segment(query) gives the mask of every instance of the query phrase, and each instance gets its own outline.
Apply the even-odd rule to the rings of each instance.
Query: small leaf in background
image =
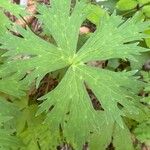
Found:
[[[116,8],[119,10],[124,11],[132,9],[134,9],[137,5],[138,4],[136,0],[121,0],[117,3]]]
[[[91,4],[90,8],[91,6],[91,12],[88,16],[87,19],[97,26],[100,24],[100,20],[104,15],[108,15],[106,10],[102,9],[99,5],[93,5]]]
[[[150,120],[146,120],[148,121],[145,121],[139,124],[135,130],[134,132],[137,138],[141,143],[145,143],[146,145],[150,146]]]
[[[145,97],[140,101],[150,106],[150,97]],[[146,90],[149,91],[150,91],[150,84],[149,87],[148,86]]]
[[[145,6],[142,8],[142,12],[143,12],[145,16],[146,14],[146,17],[150,18],[150,5],[148,6],[149,5]]]
[[[138,70],[142,69],[142,68],[146,61],[147,60],[150,58],[150,52],[146,52],[144,53],[143,53],[140,55],[136,57],[137,61],[131,61],[133,60],[130,61],[131,69],[134,70]]]
[[[146,92],[150,92],[150,73],[148,72],[146,72],[142,71],[141,73],[144,81],[147,83],[144,90]],[[149,98],[150,98],[150,97],[146,97]]]
[[[150,0],[137,0],[140,5],[141,5],[145,4],[150,3]]]
[[[146,38],[145,40],[148,47],[150,48],[150,38]],[[147,34],[150,35],[150,30],[148,30],[144,32]]]
[[[109,68],[111,70],[115,70],[119,65],[119,60],[117,59],[111,59],[108,61],[107,68]]]
[[[147,119],[144,120],[138,124],[134,131],[134,133],[136,137],[140,142],[145,144],[146,145],[150,148],[150,94],[149,96],[150,90],[150,72],[146,72],[142,71],[141,73],[144,81],[147,83],[145,88],[144,91],[148,94],[147,96],[142,98],[141,101],[142,102],[149,107],[146,108],[148,108]]]

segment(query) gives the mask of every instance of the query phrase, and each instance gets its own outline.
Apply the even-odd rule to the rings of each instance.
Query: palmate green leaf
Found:
[[[45,6],[39,6],[39,12],[41,15],[37,17],[44,23],[44,27],[48,30],[48,33],[52,35],[56,42],[58,46],[59,47],[60,47],[68,53],[70,55],[71,59],[76,51],[77,45],[78,40],[79,28],[83,22],[90,13],[91,6],[82,1],[80,2],[77,1],[73,11],[71,15],[70,14],[70,6],[71,0],[67,0],[65,1],[52,1],[51,4],[52,8],[48,8]]]
[[[12,123],[13,115],[17,112],[16,108],[4,99],[2,98],[0,98],[0,136],[1,134],[0,139],[0,149],[6,150],[10,149],[10,147],[15,149],[19,149],[18,148],[23,146],[23,144],[20,139],[13,135],[14,131],[14,129],[11,123],[11,126],[9,126],[10,122]]]
[[[132,93],[127,92],[127,89],[122,88],[122,86],[133,92],[133,90],[138,89],[139,85],[135,83],[134,78],[129,80],[128,76],[133,74],[126,73],[122,73],[118,74],[112,72],[93,68],[85,66],[79,66],[75,68],[70,68],[61,82],[57,88],[50,93],[43,97],[42,99],[48,99],[42,104],[40,110],[39,108],[39,113],[44,110],[48,111],[50,106],[55,106],[52,111],[48,116],[47,120],[51,125],[52,130],[56,130],[59,126],[59,123],[61,123],[64,130],[65,135],[72,144],[74,139],[73,137],[77,136],[79,141],[74,141],[80,144],[85,144],[81,142],[81,138],[84,142],[89,135],[88,131],[95,132],[101,126],[106,126],[103,124],[108,124],[115,120],[123,128],[123,125],[121,116],[125,115],[117,105],[117,103],[122,105],[128,112],[137,116],[138,110],[134,104],[129,98],[134,97]],[[85,87],[84,82],[91,88],[97,97],[100,101],[102,106],[105,111],[105,117],[101,117],[101,112],[95,112],[86,91]],[[71,130],[75,130],[72,134]],[[87,132],[82,133],[83,130]],[[82,123],[85,126],[81,126]]]
[[[119,126],[116,124],[113,135],[113,144],[116,150],[120,150],[124,149],[125,150],[134,150],[132,142],[133,142],[131,136],[131,134],[129,130],[125,125],[125,128],[123,129],[121,129],[120,126]]]
[[[22,83],[22,85],[20,84],[18,84],[18,79],[17,79],[14,77],[9,77],[1,79],[0,80],[0,92],[4,92],[3,93],[11,95],[11,96],[20,97],[24,95],[26,94],[21,90],[24,90],[25,88]],[[7,28],[9,26],[10,22],[9,20],[4,13],[0,10],[0,37],[4,36],[7,31],[8,31]],[[2,49],[0,49],[1,53],[0,55],[2,55],[4,53]]]
[[[89,39],[80,50],[77,54],[78,56],[76,61],[81,61],[85,62],[95,60],[104,60],[114,58],[120,58],[124,59],[128,58],[129,59],[134,60],[136,59],[132,56],[141,54],[139,52],[149,51],[142,47],[138,47],[138,43],[129,43],[132,41],[137,41],[144,37],[145,35],[140,32],[143,32],[148,27],[150,23],[148,22],[140,23],[142,22],[137,22],[137,19],[138,15],[135,15],[132,19],[128,19],[125,23],[120,17],[113,14],[110,18],[104,17],[103,22],[102,20],[100,26],[97,30]]]
[[[97,113],[93,108],[83,82],[84,82],[82,76],[80,79],[78,76],[80,72],[74,72],[72,68],[70,68],[67,72],[65,76],[57,88],[46,96],[45,98],[49,97],[49,96],[53,99],[45,101],[41,106],[38,113],[40,113],[44,110],[48,111],[49,107],[56,104],[56,106],[52,112],[53,113],[49,113],[48,121],[51,125],[52,132],[58,129],[59,128],[59,124],[62,123],[62,125],[64,132],[64,136],[68,138],[66,139],[72,143],[77,143],[78,147],[82,148],[81,147],[88,136],[95,128],[99,128],[98,125],[98,121],[96,120],[100,120],[100,118]],[[83,126],[80,125],[82,124]],[[73,133],[72,131],[73,128]],[[80,131],[85,131],[83,132]]]
[[[25,144],[25,147],[22,147],[21,150],[35,150],[39,149],[40,146],[42,150],[50,150],[50,148],[55,149],[57,146],[58,143],[57,140],[58,135],[56,138],[52,135],[54,135],[51,131],[49,126],[47,125],[39,124],[37,124],[33,127],[31,127],[24,131],[20,136],[20,138],[22,138]]]
[[[35,78],[39,78],[39,82],[44,76],[46,74],[49,72],[55,71],[55,70],[63,68],[68,65],[69,62],[65,60],[67,56],[66,52],[60,48],[57,47],[43,40],[34,34],[29,28],[27,32],[26,30],[21,28],[22,27],[18,27],[18,28],[19,33],[25,38],[16,37],[18,36],[12,36],[9,32],[2,37],[0,41],[3,43],[2,48],[5,49],[10,49],[4,56],[11,56],[11,59],[8,60],[7,64],[4,64],[4,66],[1,70],[1,76],[3,76],[3,74],[19,72],[22,76],[21,75],[20,80],[24,75],[26,73],[30,71],[33,73],[28,75],[30,75],[29,82],[30,84]],[[19,56],[24,56],[27,58],[25,59],[15,59]],[[34,47],[30,47],[32,43],[34,43]],[[6,38],[8,38],[7,42]]]
[[[12,150],[14,147],[14,149],[18,149],[18,148],[23,146],[23,144],[20,139],[14,136],[11,136],[11,133],[4,129],[0,129],[0,136],[1,134],[0,139],[0,149],[5,150],[9,150],[11,146]]]
[[[92,150],[98,149],[101,150],[105,150],[107,149],[109,144],[112,143],[116,150],[120,150],[124,149],[125,150],[130,150],[128,149],[132,150],[134,149],[132,143],[131,135],[128,128],[127,127],[126,125],[124,129],[122,129],[118,124],[114,124],[113,122],[108,123],[110,124],[100,124],[102,125],[101,128],[100,134],[98,133],[93,136],[91,136],[91,138],[90,145],[89,145]]]
[[[135,60],[135,56],[140,54],[140,52],[150,51],[144,47],[139,47],[137,42],[143,38],[148,37],[142,32],[149,28],[150,22],[137,22],[136,20],[137,15],[126,21],[114,14],[109,17],[104,16],[96,31],[77,52],[77,48],[79,29],[82,23],[86,18],[90,12],[89,5],[83,2],[77,2],[74,9],[70,13],[70,0],[63,1],[57,0],[51,0],[51,7],[43,6],[39,6],[39,11],[40,15],[37,17],[44,23],[44,27],[49,34],[51,34],[56,42],[56,45],[47,42],[36,35],[29,29],[26,30],[18,27],[15,30],[22,35],[21,37],[15,36],[8,32],[4,36],[0,38],[0,43],[2,43],[2,48],[9,50],[3,55],[9,57],[7,61],[3,66],[0,72],[0,76],[4,77],[4,76],[12,74],[18,78],[25,77],[21,82],[28,81],[31,83],[34,79],[38,78],[38,83],[47,73],[65,68],[65,66],[67,71],[61,81],[56,88],[40,99],[44,101],[40,106],[38,114],[47,111],[47,117],[45,122],[49,124],[52,131],[58,131],[60,127],[60,123],[63,130],[63,134],[67,141],[73,145],[76,149],[82,149],[82,145],[87,141],[91,143],[90,137],[94,136],[98,133],[104,135],[102,128],[110,124],[110,135],[107,134],[100,149],[104,149],[111,142],[110,138],[113,131],[112,125],[117,124],[117,127],[114,137],[126,135],[130,137],[122,118],[123,116],[130,117],[131,114],[137,116],[142,111],[138,100],[138,96],[135,96],[143,86],[142,82],[138,81],[136,77],[132,76],[137,72],[115,72],[92,67],[87,65],[87,62],[98,60],[103,60],[115,58],[119,58]],[[87,87],[91,89],[100,103],[103,110],[96,111],[93,107],[91,100],[86,89]],[[120,150],[123,144],[118,142],[118,138],[113,142]],[[15,59],[19,55],[29,57],[26,59]],[[129,145],[128,150],[132,149],[130,140],[127,140]],[[28,71],[28,75],[24,77],[24,76]],[[119,129],[121,133],[118,132]]]
[[[7,30],[6,26],[9,24],[9,20],[8,19],[2,11],[0,9],[0,36],[3,36]]]
[[[7,77],[5,78],[0,80],[0,92],[7,94],[12,96],[20,98],[19,97],[25,96],[25,88],[27,91],[27,88],[22,84],[18,81],[17,80],[14,76],[14,78],[12,77]]]
[[[112,136],[113,132],[114,124],[113,122],[109,122],[109,124],[106,124],[104,121],[104,125],[102,122],[99,126],[101,126],[100,129],[101,129],[100,132],[97,133],[92,135],[90,139],[90,141],[89,146],[91,150],[99,149],[100,150],[106,150],[106,149],[108,146],[112,141]],[[104,116],[101,117],[105,117],[105,115],[103,114]]]
[[[58,135],[58,130],[51,132],[49,124],[43,124],[44,115],[42,116],[35,117],[35,114],[37,110],[37,105],[30,105],[32,106],[27,106],[22,112],[22,113],[18,119],[17,129],[17,133],[18,135],[23,141],[25,145],[25,147],[22,147],[21,150],[37,150],[39,146],[42,150],[50,150],[51,148],[54,149],[58,146],[58,144],[57,140],[58,136],[54,137],[55,136],[52,136],[54,132],[57,132]],[[19,131],[18,130],[18,129],[23,129]]]

